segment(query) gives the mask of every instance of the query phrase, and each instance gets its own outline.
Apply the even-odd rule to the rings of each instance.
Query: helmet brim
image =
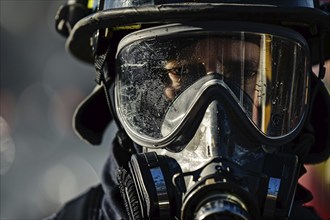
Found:
[[[88,63],[93,63],[92,48],[90,44],[90,38],[96,30],[106,28],[113,28],[133,24],[142,24],[184,22],[212,20],[231,21],[244,21],[259,22],[275,24],[292,24],[310,27],[319,27],[330,31],[330,15],[322,10],[304,7],[279,7],[272,5],[255,5],[207,3],[182,3],[180,4],[170,4],[151,6],[132,7],[126,8],[111,9],[97,12],[80,20],[73,28],[67,40],[67,49],[77,58]]]

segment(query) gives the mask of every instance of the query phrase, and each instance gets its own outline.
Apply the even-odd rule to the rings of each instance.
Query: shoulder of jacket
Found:
[[[79,196],[68,202],[54,215],[44,220],[98,220],[101,213],[101,202],[104,194],[101,184],[91,188]]]

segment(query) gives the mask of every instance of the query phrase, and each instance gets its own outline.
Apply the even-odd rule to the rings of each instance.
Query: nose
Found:
[[[204,61],[203,64],[203,65],[205,69],[206,75],[218,73],[222,72],[222,66],[221,64],[216,57],[213,57],[213,59],[209,59]]]

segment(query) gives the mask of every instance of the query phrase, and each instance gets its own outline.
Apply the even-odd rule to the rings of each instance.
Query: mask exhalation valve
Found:
[[[233,195],[222,194],[222,195],[211,196],[203,201],[201,203],[197,209],[197,211],[195,215],[195,219],[197,220],[226,219],[231,220],[235,219],[240,220],[249,220],[250,218],[245,206],[240,200],[240,199]]]

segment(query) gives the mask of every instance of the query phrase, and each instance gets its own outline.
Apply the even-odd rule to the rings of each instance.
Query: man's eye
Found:
[[[258,72],[258,70],[249,70],[249,69],[245,71],[244,76],[247,77],[251,77],[255,76]]]
[[[178,75],[177,70],[173,68],[171,69],[164,69],[169,73],[170,73],[174,75]]]
[[[189,69],[187,67],[183,66],[179,67],[173,68],[170,69],[167,69],[168,73],[170,73],[174,75],[179,75],[181,76],[186,74],[189,73]]]
[[[167,72],[173,74],[173,75],[182,76],[188,75],[192,77],[198,77],[198,78],[202,76],[206,75],[206,71],[205,68],[202,63],[197,63],[195,64],[190,64],[177,67],[166,69]]]
[[[182,67],[177,68],[167,69],[168,72],[174,75],[182,75]]]

